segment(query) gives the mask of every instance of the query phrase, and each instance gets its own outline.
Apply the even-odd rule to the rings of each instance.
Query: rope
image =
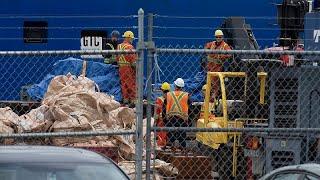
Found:
[[[163,76],[164,74],[160,67],[158,63],[158,55],[156,54],[154,54],[155,64],[156,74],[158,77],[159,82],[161,82],[160,73],[160,71]]]
[[[147,89],[147,85],[151,78],[153,73],[155,72],[155,84],[158,84],[156,83],[161,82],[160,73],[160,71],[163,76],[164,74],[159,65],[158,62],[157,54],[154,54],[154,63],[155,63],[153,68],[151,72],[146,81],[146,85],[144,91],[148,90]],[[157,78],[158,76],[158,80]]]
[[[151,80],[152,76],[152,75],[155,71],[155,81],[154,81],[156,85],[159,82],[161,82],[160,74],[160,72],[163,76],[164,74],[159,65],[158,62],[157,54],[154,54],[154,66],[151,72],[146,81],[146,85],[144,89],[145,92],[147,89],[147,85],[150,80]],[[151,102],[147,102],[147,103],[151,104],[155,104],[154,103],[152,100]],[[158,80],[157,78],[158,76]]]

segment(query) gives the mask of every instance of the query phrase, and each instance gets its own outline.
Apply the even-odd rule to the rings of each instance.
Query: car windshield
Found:
[[[108,179],[117,180],[127,180],[128,178],[124,175],[122,171],[115,166],[115,165],[111,163],[107,164],[101,164],[93,163],[95,164],[72,163],[36,163],[6,164],[0,164],[0,179],[3,180],[104,180]]]

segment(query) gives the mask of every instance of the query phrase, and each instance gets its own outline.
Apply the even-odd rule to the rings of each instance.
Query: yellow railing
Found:
[[[246,120],[247,119],[238,119],[233,122],[229,121],[228,120],[227,96],[226,93],[225,83],[224,79],[229,77],[232,78],[238,77],[242,78],[246,78],[245,81],[245,91],[246,93],[247,76],[245,72],[208,72],[207,77],[207,86],[205,94],[204,109],[204,120],[203,118],[204,127],[208,127],[207,126],[209,122],[209,103],[211,96],[210,94],[213,76],[219,78],[220,84],[221,95],[222,101],[221,100],[222,106],[222,110],[223,116],[221,117],[216,117],[212,119],[210,119],[210,122],[215,122],[217,123],[222,121],[222,123],[218,123],[224,128],[228,127],[229,123],[233,124],[234,123],[235,128],[241,128]],[[241,133],[237,133],[236,132],[232,133],[226,133],[227,137],[228,136],[227,134],[231,135],[233,138],[233,162],[232,173],[234,177],[236,176],[237,166],[237,160],[238,146],[240,146],[240,141]],[[267,73],[263,72],[258,72],[257,75],[259,79],[260,83],[259,95],[260,95],[259,103],[261,104],[265,104],[265,89],[266,83]],[[228,140],[229,138],[225,139]]]
[[[208,72],[207,77],[207,85],[205,97],[204,108],[204,123],[207,124],[208,124],[209,112],[209,108],[210,94],[212,78],[214,77],[218,77],[220,81],[221,92],[222,98],[222,107],[223,117],[224,121],[223,126],[226,127],[228,126],[228,121],[227,102],[226,91],[225,87],[224,78],[229,77],[246,77],[246,74],[243,72]]]

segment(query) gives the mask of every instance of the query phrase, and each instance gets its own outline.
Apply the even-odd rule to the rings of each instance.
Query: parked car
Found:
[[[309,164],[305,164],[288,166],[276,169],[277,170],[272,171],[261,178],[260,180],[319,180],[320,178],[320,165],[318,164],[311,163]]]
[[[105,180],[109,179],[116,180],[129,180],[128,176],[111,160],[108,158],[91,151],[81,149],[46,146],[0,146],[0,179],[3,180],[89,180]]]

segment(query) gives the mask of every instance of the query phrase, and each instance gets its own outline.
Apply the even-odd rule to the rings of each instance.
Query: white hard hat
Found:
[[[174,82],[174,84],[178,87],[183,88],[184,86],[184,80],[181,78],[177,78]]]
[[[222,30],[219,29],[215,31],[215,36],[223,36],[224,35],[222,31]]]

